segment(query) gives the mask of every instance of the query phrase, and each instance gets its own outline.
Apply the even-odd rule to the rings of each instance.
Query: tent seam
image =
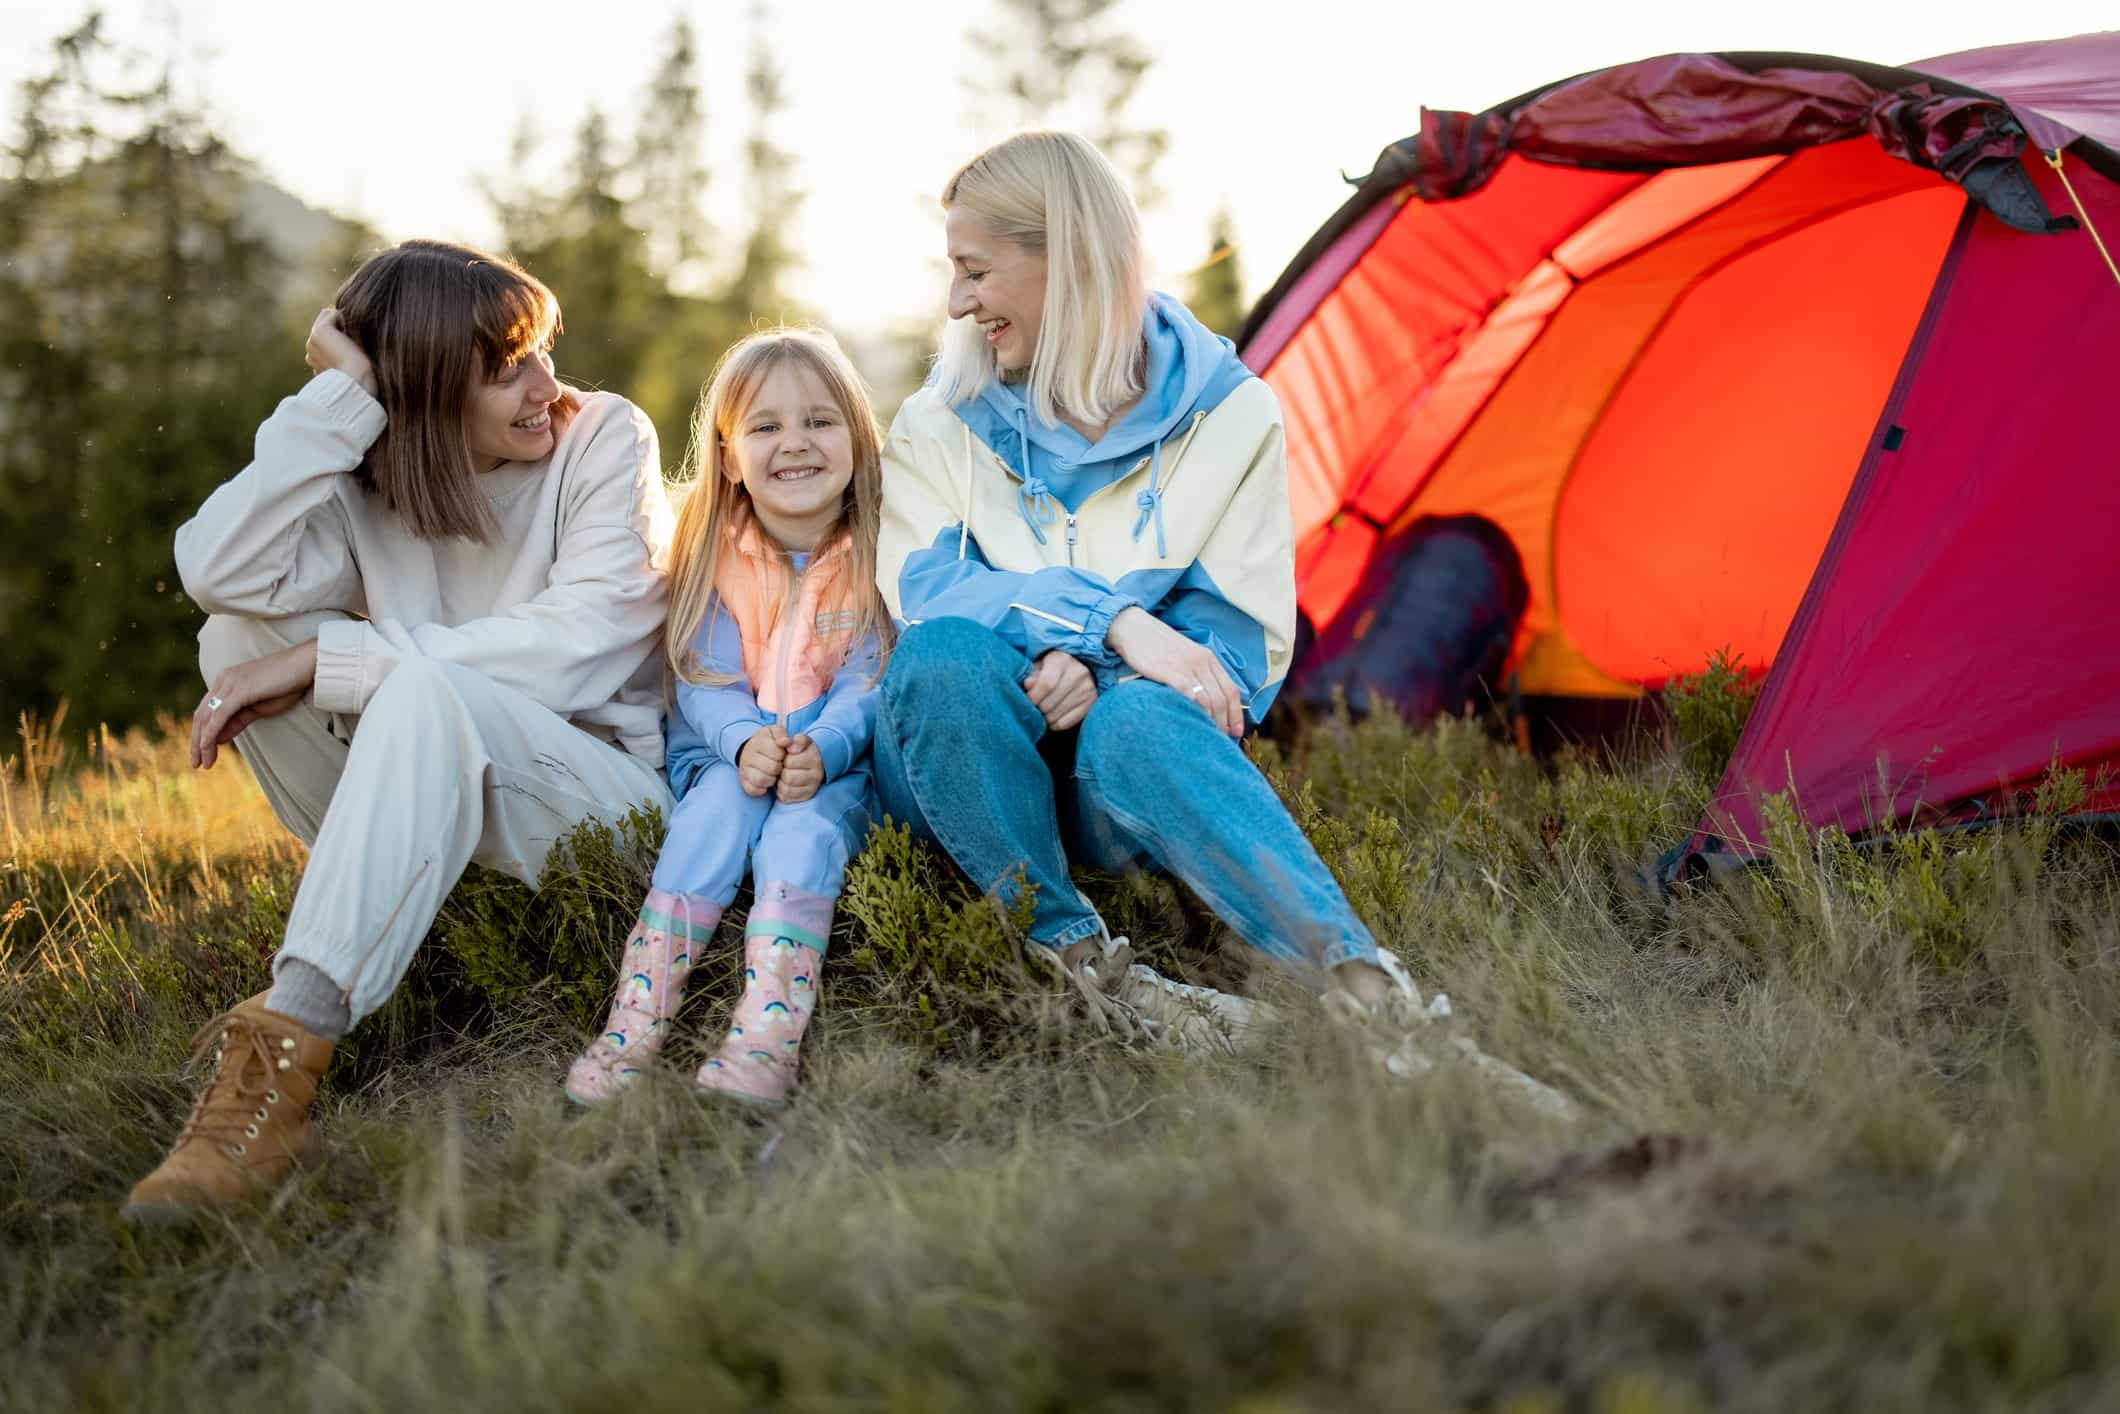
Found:
[[[1816,619],[1823,590],[1845,549],[1858,510],[1882,464],[1884,439],[1880,431],[1893,425],[1920,373],[1920,361],[1952,290],[1980,207],[1968,198],[1938,274],[1936,286],[1902,361],[1900,371],[1881,411],[1864,458],[1849,489],[1826,546],[1820,557],[1775,659],[1780,663],[1792,645],[1800,644]],[[1765,721],[1772,705],[1778,701],[1784,676],[1770,666],[1760,694],[1701,821],[1696,826],[1688,848],[1711,835],[1710,824],[1715,807],[1743,792],[1726,790],[1742,759],[1751,722]]]

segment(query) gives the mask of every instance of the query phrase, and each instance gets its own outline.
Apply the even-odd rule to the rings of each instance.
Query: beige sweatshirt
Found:
[[[324,710],[358,714],[396,663],[417,655],[460,663],[518,691],[650,764],[662,763],[662,671],[659,649],[667,593],[660,567],[672,529],[654,429],[645,415],[618,395],[590,391],[546,460],[508,464],[479,478],[501,533],[490,543],[420,539],[350,474],[386,424],[383,407],[349,376],[330,369],[281,404],[257,431],[253,463],[215,491],[176,535],[176,561],[185,591],[207,612],[268,618],[330,608],[361,617],[323,625],[312,698]]]

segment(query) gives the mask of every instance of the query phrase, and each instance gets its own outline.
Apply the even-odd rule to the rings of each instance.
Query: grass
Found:
[[[683,1061],[609,1111],[569,1113],[558,1080],[595,1013],[654,844],[654,821],[587,835],[541,894],[477,873],[460,885],[393,1006],[362,1028],[326,1087],[318,1161],[275,1197],[169,1232],[127,1228],[115,1208],[175,1130],[195,1085],[182,1068],[191,1029],[262,982],[301,864],[239,769],[190,775],[168,735],[96,736],[76,758],[33,722],[0,784],[0,1407],[169,1410],[498,1408],[1309,1411],[1347,1408],[1545,1411],[2096,1409],[2120,1406],[2120,868],[2107,844],[2053,827],[1856,846],[1771,811],[1776,864],[1660,907],[1624,882],[1656,848],[1684,835],[1712,783],[1712,761],[1683,739],[1615,765],[1524,760],[1472,725],[1322,727],[1300,752],[1258,754],[1377,932],[1454,1002],[1483,1045],[1580,1098],[1577,1120],[1541,1119],[1454,1069],[1395,1083],[1308,1011],[1241,1060],[1134,1054],[1082,1031],[1012,960],[1004,924],[929,852],[886,837],[856,865],[798,1107],[763,1125],[694,1101]],[[1214,925],[1167,884],[1097,880],[1100,904],[1174,971],[1228,976]],[[729,997],[737,913],[682,1025],[708,1034]]]

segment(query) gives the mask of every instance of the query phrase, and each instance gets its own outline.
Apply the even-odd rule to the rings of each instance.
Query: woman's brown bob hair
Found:
[[[436,240],[409,240],[368,259],[342,284],[334,300],[342,328],[372,362],[388,424],[355,473],[420,538],[489,541],[496,529],[464,436],[465,407],[475,378],[489,379],[548,344],[561,328],[559,303],[549,289],[507,258]],[[579,407],[576,394],[564,387],[552,413],[556,438]]]

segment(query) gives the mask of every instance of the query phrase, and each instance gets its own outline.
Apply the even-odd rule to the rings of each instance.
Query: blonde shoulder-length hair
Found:
[[[819,542],[820,550],[844,535],[849,546],[826,592],[832,606],[854,612],[851,646],[875,632],[888,652],[893,626],[876,586],[882,488],[881,430],[859,373],[831,335],[820,329],[775,328],[747,335],[723,354],[693,413],[684,473],[672,492],[680,498],[670,558],[665,654],[669,670],[677,679],[711,686],[736,681],[735,675],[706,672],[692,647],[713,605],[714,589],[740,513],[752,513],[749,493],[733,470],[729,448],[759,388],[775,369],[791,364],[817,375],[848,425],[854,470],[837,521]],[[780,613],[793,604],[797,578],[787,552],[761,535],[780,572]]]
[[[1050,426],[1062,411],[1088,422],[1101,422],[1143,391],[1143,326],[1148,301],[1137,207],[1108,160],[1092,143],[1072,133],[1040,130],[1018,133],[977,155],[950,177],[940,196],[945,211],[961,204],[981,218],[998,238],[1047,257],[1044,311],[1026,382],[1025,398],[1034,414]],[[994,355],[973,320],[959,319],[944,329],[936,365],[938,392],[953,407],[979,395],[999,375]]]

